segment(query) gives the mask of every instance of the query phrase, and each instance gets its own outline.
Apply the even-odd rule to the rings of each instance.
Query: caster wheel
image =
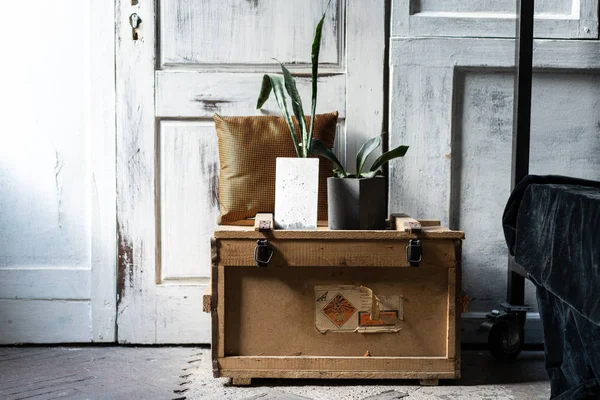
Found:
[[[493,325],[488,336],[488,344],[490,352],[497,360],[506,361],[514,360],[520,353],[523,347],[523,334],[522,329],[512,324],[501,322]]]

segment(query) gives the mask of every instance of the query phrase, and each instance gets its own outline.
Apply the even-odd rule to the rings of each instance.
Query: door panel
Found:
[[[390,212],[406,212],[417,218],[440,218],[451,227],[464,230],[466,238],[463,248],[463,288],[469,294],[471,311],[489,311],[505,298],[506,286],[507,251],[501,227],[502,213],[510,192],[510,177],[512,142],[513,76],[510,68],[514,67],[514,40],[461,38],[407,39],[394,38],[391,45],[392,59],[391,145],[408,144],[412,146],[403,161],[393,161],[390,171]],[[532,90],[532,119],[531,174],[561,174],[596,180],[600,179],[600,101],[599,59],[600,43],[596,41],[573,42],[540,40],[534,46],[534,76]],[[528,290],[527,302],[536,304],[533,291]]]
[[[516,4],[514,0],[467,0],[393,0],[392,36],[501,37],[512,38],[515,34],[515,18]],[[539,38],[598,39],[598,0],[536,0],[535,36]]]
[[[232,1],[224,3],[217,0],[196,3],[179,0],[144,1],[133,7],[129,1],[117,2],[119,21],[117,35],[117,178],[119,256],[118,297],[118,334],[120,342],[141,343],[206,343],[210,341],[209,315],[202,313],[202,294],[209,284],[211,259],[209,245],[218,214],[218,151],[212,115],[280,115],[276,102],[271,99],[262,110],[256,110],[255,105],[264,72],[281,72],[272,57],[287,63],[297,77],[299,89],[305,103],[310,105],[310,51],[315,28],[328,1]],[[339,111],[340,115],[335,150],[344,163],[348,152],[356,151],[365,138],[380,134],[383,124],[384,85],[385,0],[338,0],[331,3],[324,25],[317,112]],[[134,12],[143,20],[138,30],[138,40],[133,40],[128,18]]]
[[[7,322],[0,325],[0,343],[6,344],[11,343],[62,343],[91,342],[93,337],[92,327],[90,323],[90,311],[93,303],[89,300],[80,300],[74,301],[70,300],[40,299],[23,301],[19,299],[12,300],[0,299],[1,318]]]
[[[210,264],[202,261],[209,260],[210,250],[210,239],[215,228],[218,214],[218,180],[219,166],[217,140],[213,124],[208,121],[161,121],[159,126],[160,152],[159,174],[160,198],[160,241],[158,250],[160,254],[158,268],[160,272],[161,281],[188,279],[199,279],[210,277]]]
[[[165,0],[160,2],[160,50],[162,66],[178,66],[213,65],[217,68],[227,65],[235,65],[244,70],[250,65],[273,64],[273,57],[287,64],[311,64],[310,51],[315,26],[329,0],[316,0],[309,2],[302,0],[288,0],[284,2],[276,0],[230,0],[225,4],[219,1],[193,2],[186,0]],[[323,29],[323,37],[320,58],[320,63],[338,65],[342,59],[343,51],[341,47],[343,31],[337,29],[344,26],[342,7],[330,7]]]
[[[515,0],[447,0],[443,1],[435,0],[420,0],[413,2],[414,8],[419,10],[419,12],[479,12],[514,13],[515,9]],[[536,0],[536,12],[546,14],[567,15],[571,13],[574,6],[580,6],[582,0]]]
[[[19,62],[5,62],[0,65],[1,102],[0,117],[2,124],[0,155],[0,344],[25,343],[108,342],[115,341],[115,233],[114,80],[114,5],[104,0],[93,0],[84,2],[61,1],[49,2],[5,2],[0,17],[0,36],[11,39],[20,30],[19,40],[4,40],[3,52]],[[31,25],[26,31],[16,15],[26,15]]]
[[[157,71],[156,81],[156,109],[157,117],[174,118],[212,118],[215,112],[224,115],[251,115],[259,113],[269,115],[281,115],[276,102],[268,101],[260,111],[256,111],[256,101],[264,73],[226,72],[210,72],[176,71]],[[346,105],[345,99],[346,85],[346,75],[342,72],[337,72],[319,79],[317,112],[328,112],[336,109],[340,114],[339,118],[344,120]],[[303,99],[309,100],[311,92],[311,77],[297,77],[297,83],[299,92]]]

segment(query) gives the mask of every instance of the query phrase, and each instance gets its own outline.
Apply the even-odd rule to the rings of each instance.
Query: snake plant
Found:
[[[373,163],[368,171],[364,169],[367,158],[371,153],[381,145],[381,137],[377,136],[368,140],[360,149],[356,156],[356,174],[348,174],[333,152],[329,149],[320,141],[316,139],[312,139],[311,152],[315,155],[324,157],[330,160],[335,166],[334,173],[337,178],[371,178],[381,173],[380,168],[386,163],[396,158],[403,157],[406,153],[409,147],[402,145],[380,155]]]
[[[271,92],[274,93],[277,103],[288,125],[294,146],[298,157],[305,158],[311,154],[311,148],[313,141],[314,122],[317,99],[317,84],[318,64],[321,41],[322,31],[326,10],[316,27],[315,35],[312,46],[311,60],[312,62],[312,99],[310,125],[307,129],[302,102],[298,92],[295,79],[287,68],[280,62],[279,62],[283,75],[265,74],[263,77],[262,83],[256,107],[257,109],[261,108],[270,96]],[[286,92],[291,100],[292,109],[298,123],[302,140],[299,140],[288,106]],[[330,0],[326,9],[332,1]]]

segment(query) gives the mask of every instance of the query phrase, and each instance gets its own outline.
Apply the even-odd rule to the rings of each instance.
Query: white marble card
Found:
[[[316,229],[317,225],[318,205],[319,159],[315,158],[277,158],[276,165],[275,213],[274,217],[275,227],[279,229],[292,229],[305,230]]]

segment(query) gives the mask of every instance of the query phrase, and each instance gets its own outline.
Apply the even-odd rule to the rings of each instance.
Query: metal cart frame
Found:
[[[517,13],[515,53],[515,78],[512,150],[511,190],[529,173],[531,109],[534,14],[534,0],[517,0]],[[507,289],[507,301],[501,303],[502,311],[494,310],[487,315],[487,320],[483,323],[483,327],[489,330],[488,345],[491,353],[496,359],[508,360],[516,358],[521,351],[524,340],[523,332],[527,314],[532,308],[525,304],[525,280],[527,273],[520,265],[515,262],[513,257],[509,257],[508,264]]]

